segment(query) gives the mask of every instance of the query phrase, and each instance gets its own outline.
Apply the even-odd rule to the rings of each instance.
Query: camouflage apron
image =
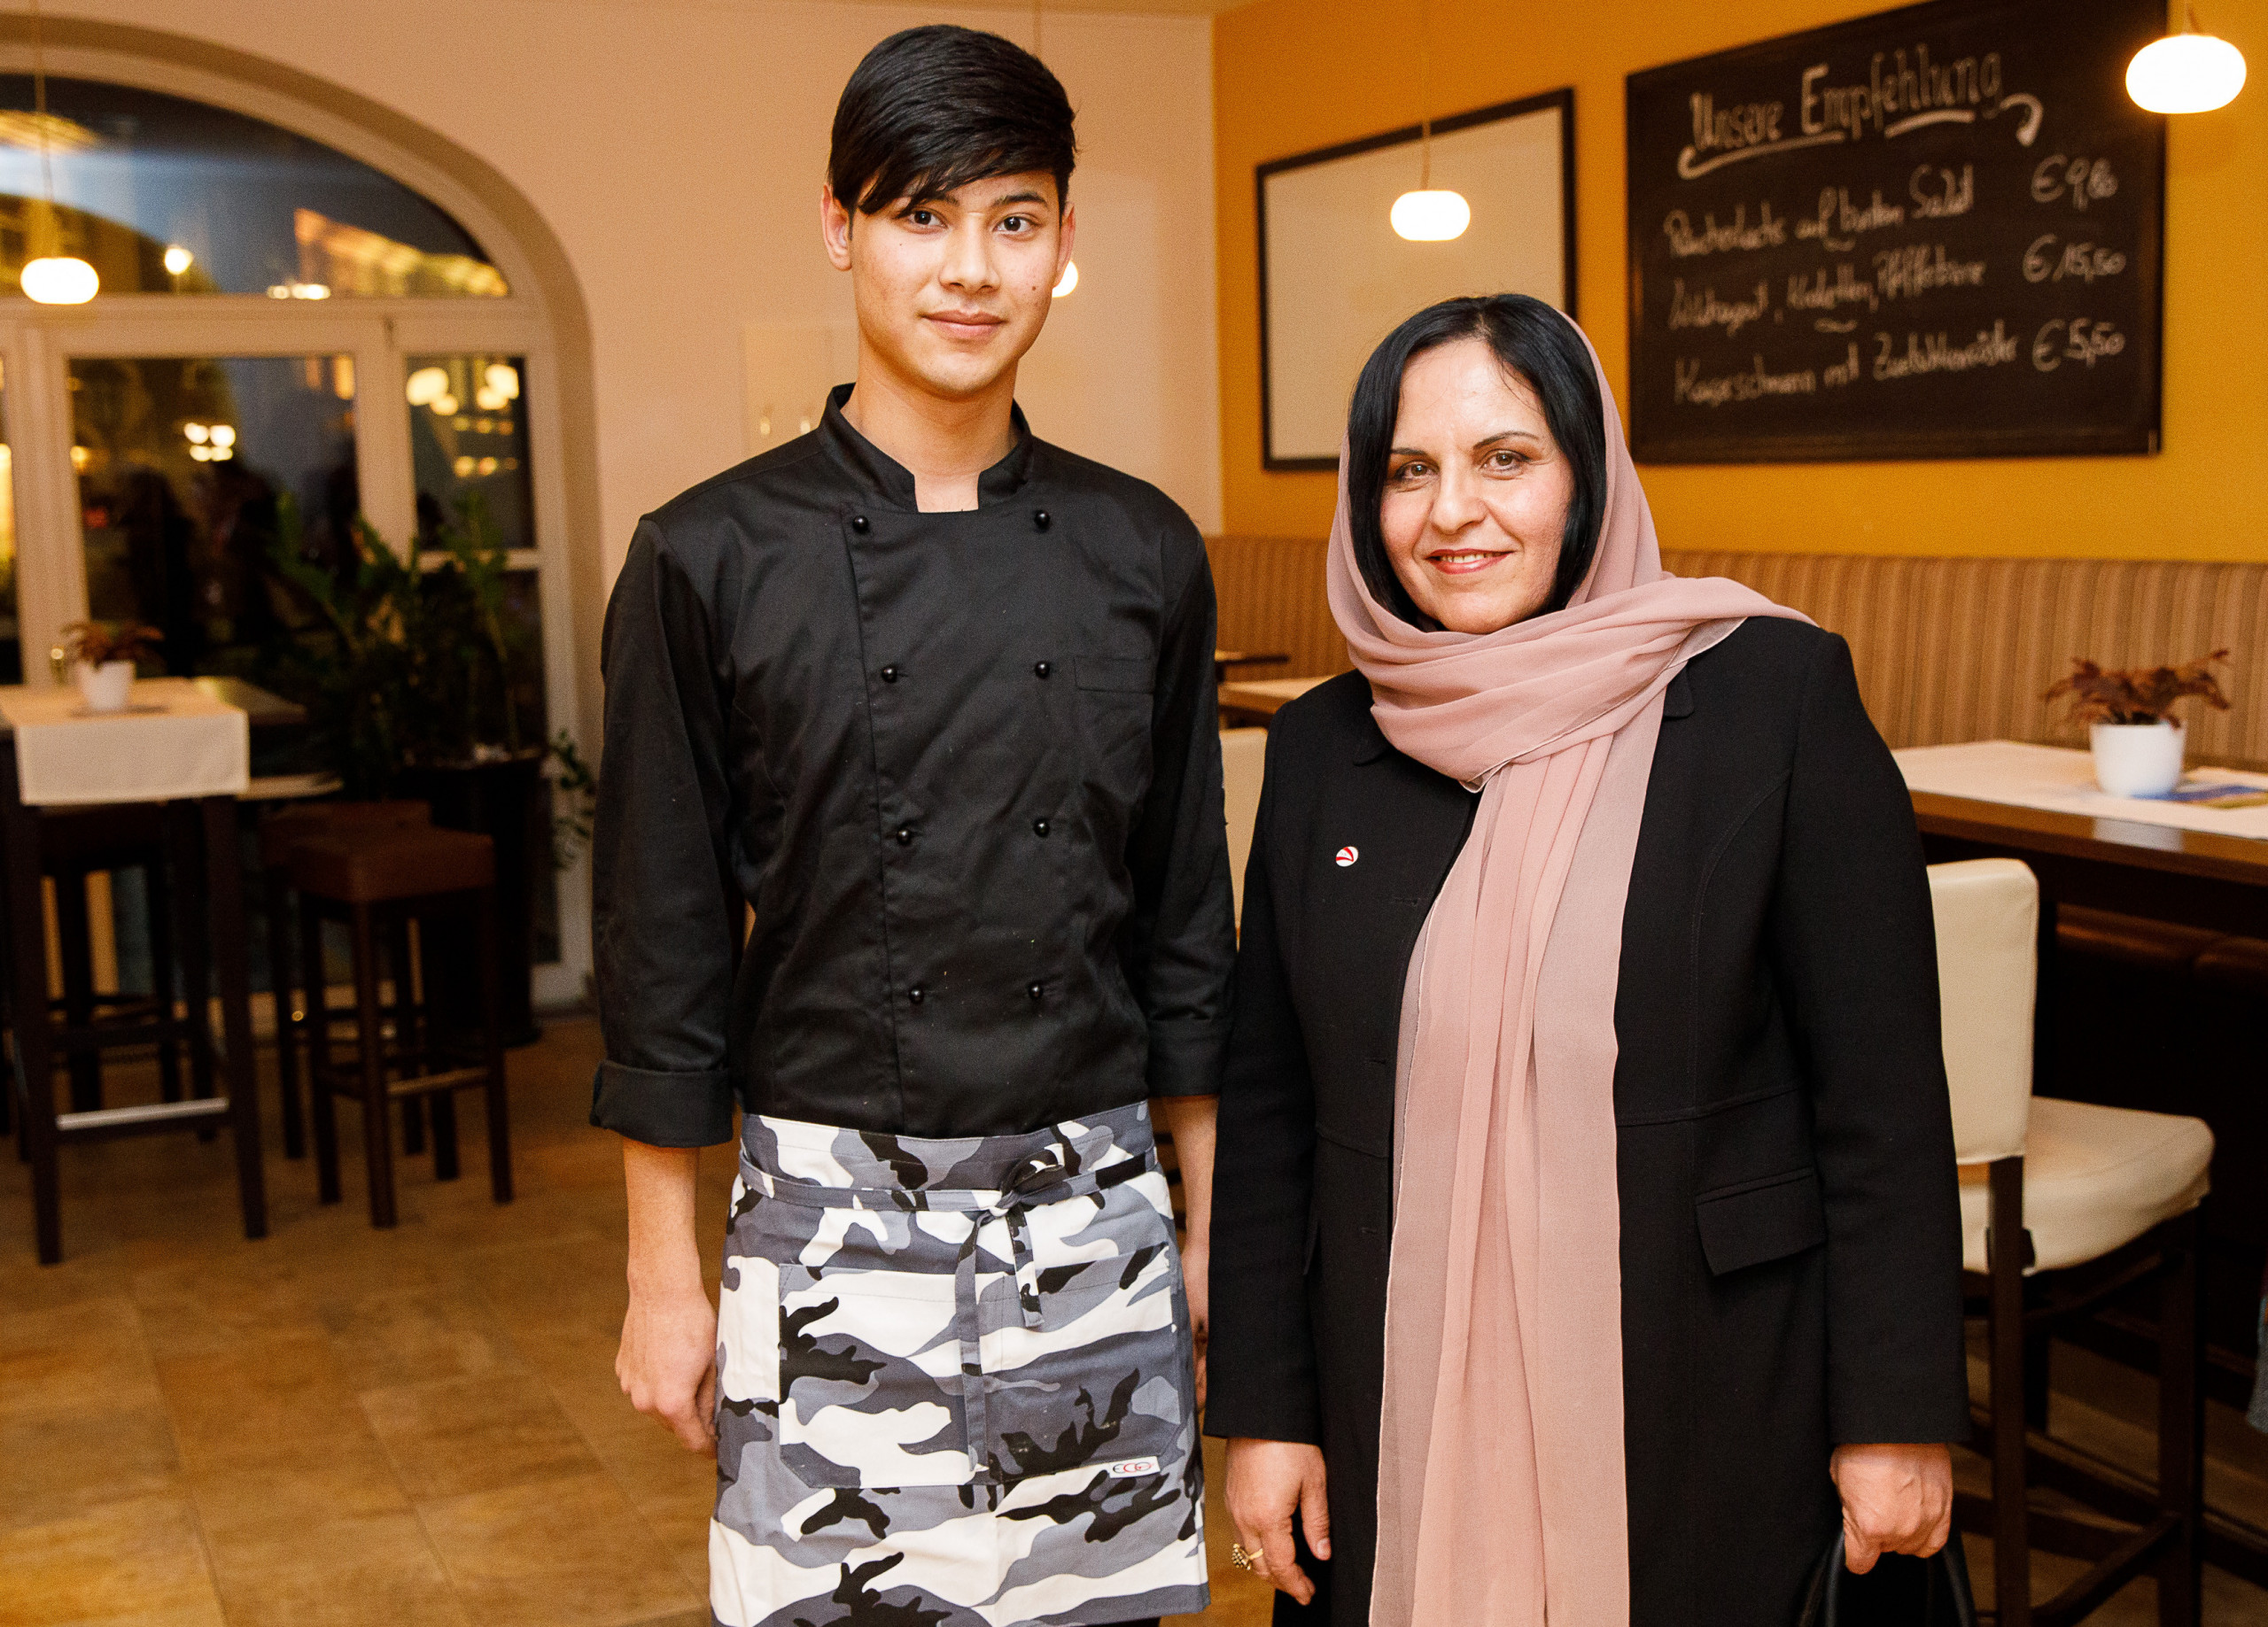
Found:
[[[718,1497],[711,1531],[711,1609],[725,1627],[1009,1627],[1109,1623],[1206,1608],[1202,1485],[1187,1318],[1166,1180],[1158,1166],[1144,1103],[1023,1135],[919,1140],[750,1115],[746,1120],[724,1267],[718,1355]]]

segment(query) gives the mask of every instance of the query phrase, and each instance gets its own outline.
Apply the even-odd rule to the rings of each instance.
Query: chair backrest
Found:
[[[1932,865],[1929,871],[1938,953],[1944,1054],[1950,1089],[1957,1161],[1977,1165],[2024,1153],[2031,1084],[2039,901],[2037,879],[2026,865],[2012,858],[1988,858]]]
[[[1267,730],[1261,728],[1233,728],[1222,731],[1224,794],[1229,852],[1237,916],[1240,922],[1245,873],[1252,843],[1263,778]]]

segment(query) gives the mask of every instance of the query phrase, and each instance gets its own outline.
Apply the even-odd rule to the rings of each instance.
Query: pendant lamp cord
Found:
[[[1422,0],[1419,7],[1420,37],[1421,118],[1421,190],[1430,190],[1430,6]]]

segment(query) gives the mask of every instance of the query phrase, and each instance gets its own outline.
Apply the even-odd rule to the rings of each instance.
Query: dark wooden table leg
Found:
[[[52,875],[66,1027],[84,1032],[94,1027],[96,1010],[92,960],[92,938],[87,895],[88,872],[66,865]],[[65,1057],[73,1112],[97,1111],[103,1106],[99,1050],[91,1047],[67,1050]]]
[[[53,1069],[41,881],[38,814],[21,802],[12,744],[0,750],[0,850],[4,850],[5,896],[13,986],[13,1037],[17,1080],[24,1114],[23,1134],[31,1167],[36,1250],[43,1265],[61,1260],[58,1133],[55,1117]]]
[[[485,1091],[493,1200],[501,1205],[513,1199],[513,1187],[502,1026],[501,975],[498,961],[500,943],[495,889],[482,888],[478,902],[477,942],[480,965],[483,1058],[488,1073],[488,1084]]]
[[[322,918],[316,899],[304,892],[300,896],[299,923],[302,974],[310,1019],[306,1030],[310,1120],[317,1166],[319,1203],[330,1204],[340,1201],[341,1192],[336,1128],[336,1112],[322,936]]]
[[[355,981],[360,1080],[371,1224],[378,1229],[394,1227],[397,1215],[391,1143],[390,1103],[383,1059],[383,1011],[378,996],[377,940],[370,905],[358,902],[351,906],[351,930]]]
[[[190,1090],[194,1097],[206,1100],[214,1094],[214,1061],[210,1015],[212,944],[209,887],[201,851],[196,804],[179,802],[167,805],[166,820],[169,853],[182,926],[180,939],[184,1014],[190,1027]]]
[[[296,1002],[290,920],[289,872],[278,865],[266,870],[262,878],[284,1153],[294,1160],[304,1156],[305,1145],[298,1062],[299,1050],[293,1013]]]
[[[157,862],[145,865],[144,872],[151,947],[151,993],[160,1016],[169,1022],[179,1016],[175,988],[177,934],[174,887],[161,851]],[[170,1103],[182,1100],[181,1045],[169,1037],[159,1042],[161,1099]]]
[[[245,1235],[249,1239],[266,1236],[267,1223],[257,1071],[250,1007],[249,946],[234,797],[200,799],[206,874],[205,891],[221,1006],[224,1058]]]

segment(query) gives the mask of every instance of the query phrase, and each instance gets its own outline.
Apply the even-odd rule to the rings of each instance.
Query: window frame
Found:
[[[85,547],[72,446],[69,363],[76,357],[353,355],[356,382],[355,441],[362,511],[389,544],[405,551],[415,533],[416,493],[405,358],[436,353],[485,353],[524,358],[520,411],[526,427],[535,547],[511,551],[511,567],[537,572],[547,709],[554,730],[579,735],[579,689],[560,360],[535,268],[502,221],[471,192],[431,162],[328,108],[198,66],[98,48],[50,43],[45,67],[51,75],[113,82],[210,103],[325,143],[414,190],[458,221],[502,272],[512,292],[501,298],[338,298],[313,302],[234,294],[100,294],[87,306],[43,306],[14,296],[0,300],[0,367],[17,516],[18,617],[27,685],[52,683],[46,655],[65,626],[86,615]],[[582,997],[591,965],[586,854],[557,879],[561,960],[535,967],[538,1003],[569,1003]],[[28,46],[0,40],[0,72],[31,72]]]

